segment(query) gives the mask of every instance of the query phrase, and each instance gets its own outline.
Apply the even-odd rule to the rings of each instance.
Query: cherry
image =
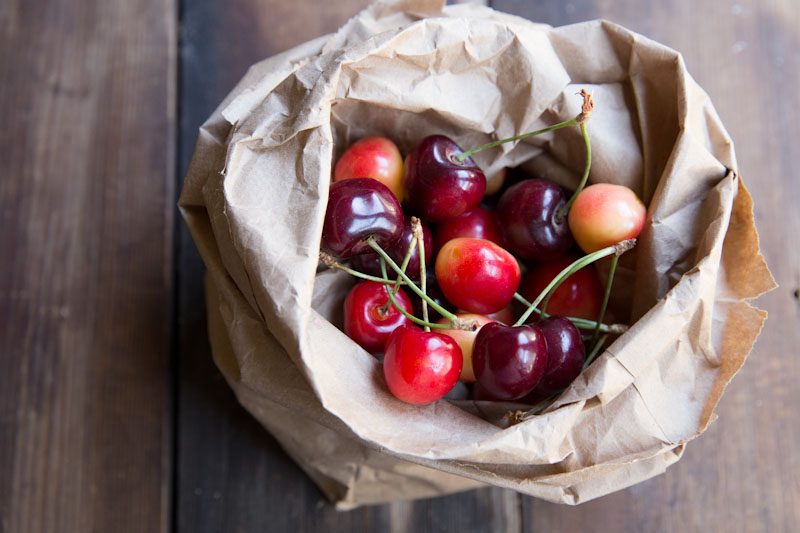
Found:
[[[403,159],[396,145],[390,140],[384,137],[368,137],[360,140],[351,145],[342,155],[334,167],[333,178],[335,182],[347,179],[370,177],[382,182],[390,189],[399,202],[403,202],[404,194],[403,171]]]
[[[463,320],[473,320],[476,324],[476,329],[472,331],[453,329],[441,329],[437,332],[445,334],[451,337],[456,341],[460,348],[462,353],[463,363],[460,380],[466,382],[475,382],[475,376],[472,363],[472,357],[474,341],[480,328],[489,323],[494,322],[491,318],[482,315],[465,313],[460,313],[456,315]],[[444,318],[438,321],[439,324],[447,324],[450,322]]]
[[[455,142],[445,136],[435,135],[424,139],[408,153],[405,160],[404,179],[408,201],[413,211],[429,221],[436,222],[461,215],[477,206],[483,197],[486,187],[486,177],[470,157],[460,161],[455,158],[464,152]]]
[[[567,252],[572,246],[573,242],[566,216],[559,216],[559,212],[567,203],[562,189],[556,184],[544,179],[529,179],[513,185],[502,194],[497,209],[504,232],[505,243],[510,251],[522,258],[543,261],[555,259]]]
[[[404,325],[397,328],[389,337],[386,344],[383,366],[384,374],[389,389],[399,399],[411,404],[422,405],[430,403],[441,398],[451,390],[458,380],[462,367],[462,355],[458,345],[451,337],[435,332],[425,332],[414,326]]]
[[[439,252],[435,264],[435,269],[437,281],[446,298],[459,308],[473,313],[484,314],[497,312],[508,305],[516,292],[520,281],[520,270],[516,259],[506,250],[487,240],[467,238],[457,238],[446,243]]]
[[[366,240],[372,236],[381,247],[392,247],[397,241],[403,232],[403,215],[398,201],[388,188],[380,182],[371,178],[355,178],[333,183],[330,187],[328,202],[324,222],[321,245],[323,250],[333,256],[345,258],[372,251]]]
[[[523,397],[537,385],[544,373],[547,363],[547,345],[542,330],[535,325],[507,326],[494,322],[485,325],[479,330],[474,343],[472,361],[477,382],[491,395],[504,400],[511,400]]]
[[[604,293],[604,288],[600,281],[593,263],[584,267],[568,277],[553,293],[548,301],[546,310],[549,314],[594,320],[598,319],[602,304]],[[579,258],[576,254],[568,254],[555,260],[539,264],[530,270],[523,278],[518,292],[527,300],[533,301],[559,273]]]
[[[538,394],[537,398],[542,396],[546,397],[564,390],[581,373],[586,356],[585,347],[579,331],[570,321],[561,316],[553,315],[537,324],[544,335],[547,345],[548,357],[544,375],[533,391]]]
[[[577,196],[568,214],[569,226],[576,241],[584,252],[589,253],[627,239],[636,238],[643,228],[646,217],[646,207],[631,189],[620,185],[598,183],[585,188]]]
[[[411,217],[405,216],[403,232],[396,244],[385,251],[398,263],[402,263],[414,237],[411,225]],[[379,255],[373,251],[353,257],[352,262],[354,269],[375,276],[381,276]],[[408,277],[415,281],[420,279],[420,268],[418,247],[414,247],[405,271]],[[430,263],[433,257],[433,238],[432,233],[428,225],[420,221],[425,249],[426,263]]]
[[[482,207],[476,208],[456,217],[444,220],[436,227],[435,234],[436,250],[440,249],[446,242],[455,238],[464,237],[483,239],[491,241],[498,245],[503,247],[502,229],[498,217],[494,212]]]
[[[384,284],[371,281],[362,281],[355,285],[348,293],[344,302],[344,331],[353,340],[368,352],[375,354],[383,352],[386,341],[391,333],[399,326],[411,324],[411,321],[393,306],[388,304],[389,298]],[[395,296],[396,301],[406,312],[411,312],[413,306],[407,295],[400,289]]]

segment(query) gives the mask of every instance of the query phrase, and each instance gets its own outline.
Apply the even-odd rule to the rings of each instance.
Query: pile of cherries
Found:
[[[608,335],[624,331],[624,326],[602,324],[618,256],[631,247],[644,224],[647,209],[629,188],[601,183],[585,187],[591,162],[591,148],[585,126],[594,106],[590,95],[583,91],[583,109],[577,117],[544,129],[465,151],[449,138],[437,134],[424,139],[403,158],[393,142],[383,137],[367,137],[350,146],[335,165],[323,230],[320,258],[325,264],[364,278],[349,291],[344,303],[344,332],[371,354],[383,354],[383,369],[388,387],[397,398],[413,404],[428,404],[446,395],[460,379],[473,385],[475,399],[511,400],[534,404],[548,401],[568,386],[599,352]],[[579,126],[588,150],[583,179],[570,199],[558,185],[544,179],[526,178],[505,186],[510,170],[492,178],[488,192],[486,176],[469,156],[482,149],[568,126]],[[609,280],[603,286],[591,262],[611,256]],[[515,320],[514,306],[525,305],[525,311]],[[585,254],[575,253],[576,243]]]

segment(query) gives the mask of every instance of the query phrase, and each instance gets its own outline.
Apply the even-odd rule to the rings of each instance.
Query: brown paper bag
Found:
[[[210,330],[214,358],[239,399],[340,508],[449,493],[491,483],[555,502],[578,504],[654,476],[679,459],[685,444],[704,431],[727,384],[742,366],[767,315],[746,302],[775,286],[759,251],[750,196],[739,178],[732,143],[705,93],[693,82],[677,52],[604,20],[554,29],[474,5],[443,6],[442,0],[379,1],[336,32],[254,65],[201,129],[180,199],[180,208],[206,264]],[[635,251],[625,256],[613,289],[617,316],[628,316],[632,325],[544,414],[505,429],[496,421],[513,404],[442,400],[424,407],[403,404],[387,391],[378,361],[341,333],[341,303],[353,280],[344,274],[318,270],[318,252],[332,164],[347,145],[363,135],[385,135],[395,140],[404,152],[427,134],[444,133],[466,148],[529,131],[577,115],[581,101],[574,94],[584,88],[593,93],[597,108],[588,126],[593,148],[592,182],[616,182],[632,188],[648,205],[648,221]],[[586,156],[576,127],[477,154],[476,160],[490,176],[504,166],[521,166],[568,187],[575,187]]]

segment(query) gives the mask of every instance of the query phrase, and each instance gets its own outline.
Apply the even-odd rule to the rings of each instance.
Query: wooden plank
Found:
[[[736,145],[742,177],[753,196],[762,249],[780,287],[756,302],[771,314],[745,368],[732,382],[718,409],[719,419],[700,439],[689,445],[683,459],[664,475],[617,494],[571,509],[525,498],[524,529],[585,531],[601,529],[619,531],[793,531],[800,525],[800,452],[796,445],[800,436],[800,412],[790,407],[798,403],[792,393],[800,377],[800,364],[796,355],[800,344],[798,290],[800,283],[800,251],[793,245],[800,230],[800,217],[795,205],[800,198],[799,167],[793,144],[800,134],[800,112],[785,91],[800,84],[800,69],[796,51],[800,45],[800,13],[794,0],[719,2],[674,1],[663,3],[632,2],[495,0],[494,7],[541,22],[558,25],[605,17],[683,52],[688,69],[709,94]]]
[[[173,155],[176,4],[170,0],[39,1],[7,0],[0,7],[0,121],[0,203],[3,217],[0,226],[0,523],[1,531],[166,531],[169,522],[170,378],[169,368],[172,288],[171,253],[174,204]]]

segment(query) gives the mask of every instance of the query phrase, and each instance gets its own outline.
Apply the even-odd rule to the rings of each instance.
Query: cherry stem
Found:
[[[607,308],[614,276],[620,255],[615,255],[612,259],[609,273],[605,289],[604,297],[598,319],[598,322],[602,320]],[[599,330],[596,326],[593,336],[593,342],[595,342],[599,335]]]
[[[605,333],[621,334],[627,331],[630,328],[624,324],[611,324],[599,323],[600,332]],[[596,322],[591,320],[568,316],[563,318],[565,318],[581,329],[593,329],[599,324]],[[528,307],[532,304],[519,293],[515,293],[514,298],[525,306]],[[551,316],[549,313],[543,312],[540,318],[547,318]],[[588,335],[586,340],[590,339],[592,335]]]
[[[393,282],[393,281],[375,276],[369,275],[350,268],[338,262],[331,256],[325,252],[320,251],[319,258],[327,267],[340,270],[358,278],[382,283],[389,282]]]
[[[600,349],[604,344],[609,334],[604,334],[598,341],[594,346],[592,350],[586,359],[583,365],[583,371],[590,365],[600,352]]]
[[[576,260],[560,272],[545,288],[537,297],[514,325],[515,327],[523,324],[549,292],[560,284],[565,279],[581,268],[599,259],[614,254],[618,255],[632,248],[635,245],[636,239],[629,239],[594,252]]]
[[[415,244],[413,238],[408,247],[402,263],[400,267],[404,273],[405,272],[410,261]],[[398,274],[392,290],[392,296],[396,296],[398,290],[402,283],[402,279]],[[391,304],[389,300],[385,305],[380,308],[378,312],[385,313]],[[412,217],[412,225],[414,220],[418,220],[416,217]],[[386,271],[382,274],[386,277]]]
[[[507,143],[512,142],[567,127],[585,123],[590,118],[593,111],[593,105],[592,96],[584,89],[579,93],[584,99],[581,112],[574,118],[542,129],[512,137],[488,143],[469,150],[460,154],[454,158],[457,162],[462,162],[475,153]]]
[[[411,222],[412,231],[414,236],[413,242],[417,244],[419,251],[420,277],[421,279],[420,286],[422,293],[426,295],[426,289],[427,279],[425,250],[424,241],[424,237],[420,221],[416,217],[412,217]],[[429,319],[427,303],[424,298],[422,301],[422,320],[429,323]],[[430,331],[430,327],[426,326],[424,328],[426,332]]]
[[[430,328],[445,329],[451,329],[452,325],[448,324],[441,324],[431,323],[426,320],[421,320],[401,307],[397,302],[388,283],[388,277],[385,260],[381,256],[380,261],[381,270],[385,280],[384,285],[389,299],[388,303],[392,305],[402,314],[413,322],[420,325],[424,326],[426,331],[430,331]]]
[[[586,149],[586,162],[584,172],[580,182],[577,188],[568,201],[556,214],[556,221],[561,221],[566,215],[579,194],[583,189],[587,183],[591,167],[592,155],[590,141],[585,123],[581,123],[580,126]]]
[[[403,280],[411,290],[415,292],[423,301],[428,303],[434,309],[445,318],[449,320],[454,325],[459,324],[460,320],[457,316],[447,310],[435,302],[418,287],[408,277],[376,242],[373,237],[369,237],[366,242],[371,247],[378,253],[381,257],[397,274],[401,276]]]

